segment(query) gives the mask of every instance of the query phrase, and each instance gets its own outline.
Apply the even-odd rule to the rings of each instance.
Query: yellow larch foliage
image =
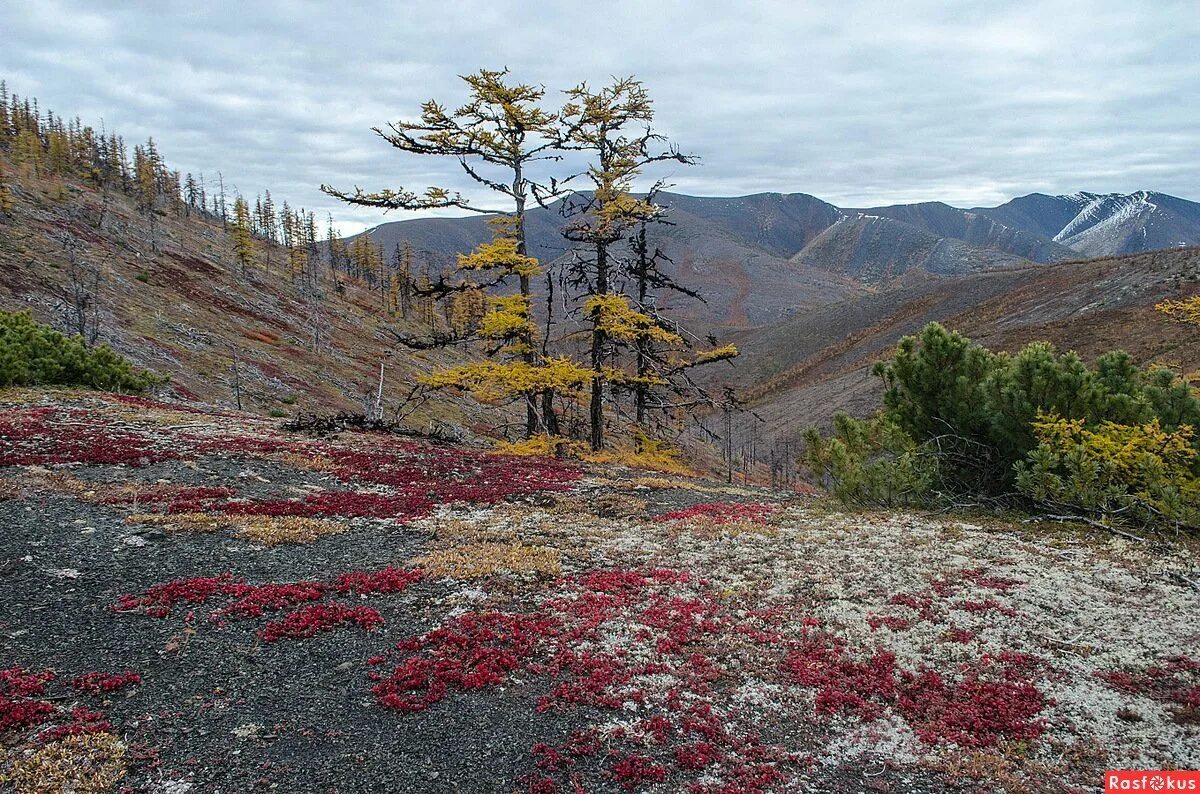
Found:
[[[629,342],[642,341],[655,341],[666,344],[683,344],[682,336],[660,326],[653,318],[633,308],[625,296],[617,294],[593,295],[584,302],[584,312],[594,319],[597,328],[603,331],[610,337],[619,341]]]
[[[530,316],[530,300],[528,296],[519,294],[494,297],[489,300],[490,308],[479,320],[479,332],[485,338],[508,342],[502,350],[507,353],[520,354],[526,352],[529,345],[537,330]]]
[[[1200,295],[1181,300],[1167,300],[1156,305],[1156,310],[1178,321],[1200,326]]]
[[[538,394],[548,389],[566,393],[577,392],[592,376],[592,372],[565,358],[549,358],[538,364],[532,364],[522,361],[500,362],[490,360],[470,363],[422,376],[420,382],[434,388],[458,388],[470,392],[482,401],[494,401],[520,395]]]
[[[534,276],[539,274],[541,270],[537,259],[518,253],[518,242],[516,238],[501,235],[489,242],[481,244],[468,254],[460,254],[457,263],[459,269],[471,271],[492,271],[497,270],[519,276]]]

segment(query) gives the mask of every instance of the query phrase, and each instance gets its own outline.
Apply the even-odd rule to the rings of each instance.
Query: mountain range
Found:
[[[661,192],[656,201],[669,209],[670,225],[655,229],[656,242],[673,259],[674,276],[700,290],[708,304],[679,309],[716,327],[759,326],[777,322],[805,308],[916,280],[1196,245],[1200,243],[1200,204],[1149,190],[1126,194],[1079,193],[1055,196],[1033,193],[994,207],[958,208],[945,203],[931,202],[864,208],[842,208],[805,193],[765,193],[739,197],[701,197]],[[383,224],[364,232],[387,249],[407,239],[428,261],[442,266],[489,237],[485,216],[465,218],[424,218]],[[546,263],[567,255],[568,246],[560,234],[561,204],[530,211],[527,224],[530,252]]]

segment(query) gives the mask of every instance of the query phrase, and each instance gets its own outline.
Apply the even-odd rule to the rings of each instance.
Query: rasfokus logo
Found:
[[[1105,773],[1105,793],[1114,792],[1200,792],[1200,771],[1127,770],[1113,770]]]

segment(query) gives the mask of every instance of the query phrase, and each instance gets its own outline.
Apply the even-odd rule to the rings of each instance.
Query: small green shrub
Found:
[[[280,402],[285,405],[295,405],[297,402],[297,397],[294,395],[286,395],[280,399]]]
[[[806,432],[805,462],[816,478],[843,502],[885,507],[907,506],[926,503],[938,475],[938,462],[930,450],[917,444],[900,426],[882,414],[867,421],[855,419],[843,413],[834,415],[834,433],[827,439],[813,428]]]
[[[268,411],[270,417],[275,418],[282,418],[288,416],[287,412],[281,409],[273,408]]]
[[[33,385],[72,385],[112,391],[141,392],[165,382],[166,378],[149,372],[136,370],[130,362],[105,345],[89,348],[79,336],[70,337],[35,321],[29,312],[9,312],[0,310],[0,388]]]

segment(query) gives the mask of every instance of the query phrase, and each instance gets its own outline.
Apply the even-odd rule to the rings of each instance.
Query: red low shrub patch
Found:
[[[479,689],[504,683],[508,673],[517,669],[530,658],[539,643],[556,632],[558,625],[553,618],[495,612],[463,614],[449,623],[422,636],[398,643],[396,649],[413,654],[401,661],[387,677],[371,674],[376,683],[371,690],[382,707],[401,711],[420,711],[441,700],[451,689]]]
[[[20,667],[15,667],[0,671],[0,732],[38,727],[64,718],[58,707],[48,700],[39,699],[47,696],[47,685],[57,680],[55,673],[47,670],[35,674]],[[110,731],[112,727],[102,712],[82,706],[75,706],[69,714],[69,721],[48,727],[37,734],[38,742],[47,743],[69,736]],[[116,674],[92,672],[73,677],[70,682],[71,688],[81,693],[93,695],[109,693],[141,681],[141,676],[131,670]]]
[[[332,582],[312,581],[281,583],[249,584],[226,573],[211,577],[196,577],[176,580],[152,586],[140,595],[126,594],[120,597],[113,608],[119,612],[139,610],[147,616],[165,618],[179,603],[202,604],[215,599],[227,599],[227,604],[210,612],[208,618],[219,626],[227,621],[261,617],[268,612],[292,608],[300,604],[308,605],[288,613],[282,620],[270,622],[257,633],[266,643],[285,638],[304,638],[345,625],[357,625],[370,632],[384,620],[377,610],[364,606],[352,607],[324,600],[329,594],[395,594],[423,578],[422,571],[388,567],[377,571],[346,572],[335,577]]]
[[[649,783],[661,783],[667,779],[667,769],[645,755],[631,754],[617,760],[611,767],[611,776],[625,791],[633,791],[642,787]]]
[[[46,685],[56,677],[52,671],[33,673],[21,667],[14,667],[0,671],[0,732],[19,727],[32,727],[46,722],[56,711],[54,704],[36,698],[46,694]]]
[[[531,791],[581,790],[584,772],[602,772],[620,788],[638,789],[681,775],[703,774],[714,783],[691,788],[682,781],[671,790],[758,792],[787,778],[781,767],[798,762],[781,747],[766,744],[738,728],[740,716],[698,699],[714,697],[716,683],[729,673],[701,650],[720,645],[725,632],[739,633],[740,622],[704,581],[685,571],[613,569],[560,579],[553,588],[555,593],[531,613],[470,613],[453,618],[440,628],[397,644],[397,651],[406,655],[387,674],[369,671],[375,697],[382,707],[410,713],[426,710],[452,692],[500,686],[518,671],[547,680],[550,692],[538,699],[536,710],[590,714],[598,710],[621,713],[634,709],[645,717],[603,733],[591,728],[576,730],[560,746],[537,742],[532,750],[537,769],[522,779]],[[635,660],[636,650],[610,646],[612,633],[631,632],[655,654],[652,660]],[[750,620],[782,619],[783,611],[764,610]]]
[[[265,642],[272,642],[287,638],[308,638],[322,632],[330,631],[345,625],[354,624],[368,632],[383,623],[383,618],[376,609],[365,606],[349,607],[338,602],[311,604],[289,613],[280,621],[274,621],[269,623],[256,634]]]
[[[38,408],[10,408],[0,422],[0,466],[70,464],[123,464],[139,466],[153,462],[178,458],[178,452],[156,448],[150,440],[125,430],[109,432],[94,414],[78,409]]]
[[[818,635],[808,638],[785,660],[785,671],[793,682],[818,689],[815,704],[817,714],[849,711],[868,721],[878,718],[885,708],[892,707],[909,723],[920,738],[930,744],[946,741],[965,747],[991,747],[1003,739],[1034,739],[1042,733],[1045,724],[1037,716],[1049,702],[1033,684],[1023,678],[1035,663],[1028,655],[1002,653],[996,657],[986,656],[963,669],[957,682],[947,682],[939,672],[923,668],[914,672],[897,669],[895,655],[883,650],[862,661],[849,655],[843,640]]]
[[[398,569],[390,566],[375,572],[349,572],[341,574],[335,579],[331,588],[340,594],[353,593],[359,594],[380,593],[399,593],[410,585],[423,579],[425,573],[419,569]]]
[[[39,740],[47,743],[59,740],[68,736],[108,732],[112,730],[111,723],[105,718],[104,714],[81,706],[72,709],[70,722],[54,726],[43,731],[38,736]]]
[[[231,502],[222,506],[220,511],[229,514],[238,514],[315,517],[356,517],[389,518],[404,520],[427,515],[435,504],[426,496],[388,495],[354,491],[326,491],[308,496],[301,500],[248,501]]]
[[[760,524],[766,523],[767,519],[779,510],[777,505],[757,503],[733,503],[716,502],[700,504],[687,508],[662,514],[654,519],[659,522],[679,521],[700,518],[706,518],[717,524],[725,524],[743,521]]]
[[[112,674],[100,672],[90,672],[74,678],[71,683],[72,688],[86,694],[98,694],[116,691],[129,685],[141,683],[141,675],[131,671],[126,671],[122,673]]]
[[[1139,670],[1119,670],[1097,672],[1096,676],[1114,688],[1123,692],[1148,698],[1171,706],[1176,720],[1181,723],[1195,724],[1200,723],[1200,660],[1195,660],[1185,655],[1169,658],[1160,665],[1151,665]]]
[[[140,595],[125,594],[120,597],[114,607],[118,612],[141,610],[144,614],[155,617],[166,617],[174,606],[180,603],[197,604],[204,603],[216,595],[236,596],[241,594],[245,586],[241,579],[235,581],[230,573],[225,573],[212,577],[194,577],[174,580],[150,587]]]

